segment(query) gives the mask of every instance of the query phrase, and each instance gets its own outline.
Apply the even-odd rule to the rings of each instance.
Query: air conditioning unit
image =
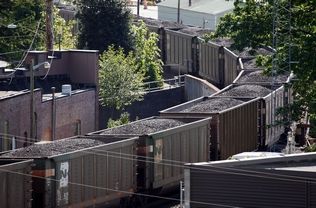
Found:
[[[71,95],[72,89],[70,84],[64,84],[66,85],[62,85],[62,95],[72,96]]]

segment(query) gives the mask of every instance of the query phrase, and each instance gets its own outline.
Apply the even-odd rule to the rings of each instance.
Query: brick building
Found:
[[[13,74],[12,82],[10,82],[11,76],[5,77],[6,74],[10,74],[9,70],[0,69],[0,109],[0,140],[1,150],[7,150],[13,148],[24,146],[34,141],[58,139],[86,133],[96,130],[98,125],[98,90],[97,86],[98,78],[98,51],[70,50],[68,51],[60,51],[49,54],[46,52],[31,52],[26,59],[26,66],[33,59],[35,64],[47,61],[51,63],[51,69],[42,69],[35,71],[34,110],[34,138],[30,138],[31,120],[31,103],[29,70],[23,71],[19,71]],[[62,85],[69,84],[72,88],[71,93],[61,93]],[[52,87],[56,87],[56,93],[52,94]],[[55,59],[50,59],[52,55]],[[47,73],[47,77],[43,79]]]

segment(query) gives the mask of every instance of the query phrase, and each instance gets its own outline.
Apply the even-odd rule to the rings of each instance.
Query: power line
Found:
[[[261,178],[266,178],[270,179],[287,181],[296,182],[306,182],[301,180],[307,180],[311,182],[316,184],[316,179],[307,178],[305,177],[291,176],[282,174],[270,173],[263,172],[251,170],[237,169],[239,168],[223,167],[213,166],[212,164],[208,164],[208,166],[217,169],[224,169],[222,170],[217,170],[205,168],[190,167],[189,169],[210,172],[216,172],[237,175],[247,176]],[[111,151],[99,150],[98,151],[94,150],[90,151],[82,150],[81,151],[86,153],[89,154],[93,154],[103,156],[109,156],[113,158],[117,158],[126,159],[130,160],[135,161],[145,162],[154,164],[171,166],[173,167],[184,168],[188,168],[187,166],[183,165],[172,164],[161,162],[150,161],[146,160],[146,159],[150,159],[151,160],[155,158],[153,157],[139,156],[138,155],[122,153],[115,152]],[[172,160],[168,160],[162,159],[162,161],[167,161],[177,163],[181,163],[185,164],[190,162],[185,162]],[[228,171],[233,171],[246,172],[244,173],[240,173],[226,172]],[[131,157],[146,158],[144,159],[137,159],[129,158]],[[129,157],[116,156],[114,154],[118,155],[122,155],[129,156],[131,156]],[[96,153],[94,152],[99,152],[97,151],[102,152],[107,154]],[[20,138],[24,138],[25,137],[16,136],[16,137]],[[15,135],[11,135],[7,134],[6,135],[13,136]],[[21,141],[25,142],[25,139]],[[1,134],[0,135],[5,135],[5,134]],[[114,155],[109,155],[109,154],[113,154]],[[30,143],[32,142],[28,142],[26,143]],[[8,139],[10,138],[5,138]],[[276,177],[281,177],[279,178]]]
[[[163,200],[174,201],[180,201],[179,199],[175,198],[158,196],[154,195],[141,193],[126,191],[115,189],[97,186],[89,185],[88,184],[71,182],[68,181],[68,184],[73,185],[80,186],[88,188],[92,188],[102,190],[112,191],[115,192],[138,196],[154,198]],[[7,169],[0,168],[0,171],[9,173],[14,174],[31,177],[36,178],[53,181],[56,182],[60,182],[61,180],[39,176],[34,175],[10,170],[5,170]],[[190,200],[191,203],[194,203],[203,205],[207,205],[223,207],[232,208],[241,208],[243,207],[239,207],[222,204],[210,203],[199,201],[192,201]]]

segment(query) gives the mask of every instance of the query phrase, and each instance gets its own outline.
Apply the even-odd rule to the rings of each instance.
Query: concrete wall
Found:
[[[175,87],[177,88],[168,89],[152,92],[146,94],[143,101],[138,101],[134,103],[130,106],[126,108],[126,111],[130,113],[130,120],[135,120],[136,118],[140,119],[152,116],[158,115],[158,112],[164,109],[180,104],[184,102],[184,87]],[[119,118],[120,112],[114,110],[112,114],[112,110],[106,107],[99,106],[99,129],[102,129],[106,128],[107,122],[110,117],[115,119]]]
[[[197,78],[193,76],[189,75],[185,75],[185,100],[187,101],[195,99],[199,97],[205,96],[209,96],[219,91],[219,89],[205,80]]]
[[[81,129],[79,133],[83,134],[97,130],[96,129],[97,122],[96,109],[96,98],[95,100],[96,92],[93,88],[73,95],[56,98],[56,139],[59,139],[76,135],[78,132],[76,123],[80,122]],[[17,147],[23,146],[25,136],[30,137],[30,95],[28,91],[19,95],[10,97],[5,99],[0,99],[0,132],[4,132],[5,126],[7,122],[8,128],[7,134],[16,135],[18,140],[24,140],[17,143]],[[50,140],[52,131],[52,99],[42,102],[41,90],[36,90],[34,94],[36,118],[36,135],[37,139]]]

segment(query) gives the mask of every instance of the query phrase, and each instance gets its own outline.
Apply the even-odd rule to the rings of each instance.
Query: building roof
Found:
[[[181,0],[180,3],[180,8],[183,10],[189,10],[202,13],[215,14],[223,13],[224,12],[233,10],[234,6],[234,0],[191,0],[192,3],[190,7],[189,4],[189,0]],[[164,7],[177,8],[178,6],[178,0],[165,0],[158,4],[157,3],[158,7],[160,6]]]
[[[316,151],[311,153],[302,153],[283,155],[277,155],[270,157],[245,158],[238,160],[224,160],[220,161],[208,162],[196,163],[188,164],[188,166],[202,166],[211,168],[218,167],[232,167],[241,168],[245,167],[266,170],[285,170],[289,171],[312,172],[316,172]]]
[[[1,91],[0,89],[0,100],[3,99],[12,97],[18,95],[26,93],[26,91],[22,90],[24,91]]]

